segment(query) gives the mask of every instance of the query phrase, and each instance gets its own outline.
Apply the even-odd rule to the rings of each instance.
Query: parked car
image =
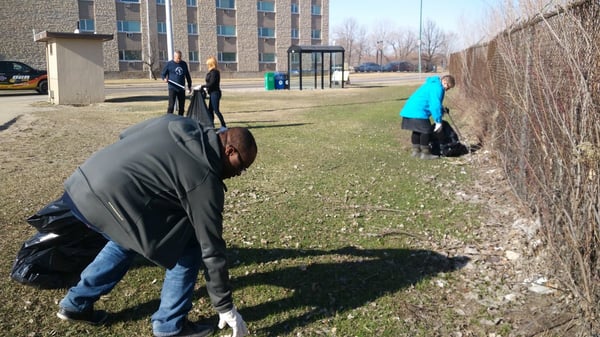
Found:
[[[35,90],[41,94],[47,94],[48,89],[47,70],[38,70],[24,63],[16,61],[0,61],[0,90]]]
[[[382,71],[391,72],[406,72],[415,71],[415,66],[411,63],[407,61],[392,61],[394,62],[390,62],[382,67]]]
[[[376,63],[372,62],[365,62],[367,63],[363,63],[356,67],[354,67],[354,70],[357,72],[377,72],[381,71],[381,66]]]

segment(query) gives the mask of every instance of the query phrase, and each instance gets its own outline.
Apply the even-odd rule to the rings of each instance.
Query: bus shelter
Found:
[[[321,89],[337,87],[343,88],[345,82],[348,82],[348,70],[344,69],[345,62],[344,61],[345,51],[343,47],[339,46],[307,45],[292,45],[288,50],[288,77],[290,89]]]

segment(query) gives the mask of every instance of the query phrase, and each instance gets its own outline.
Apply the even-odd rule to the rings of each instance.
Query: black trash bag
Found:
[[[74,216],[68,207],[59,199],[44,208],[28,219],[29,223],[39,231],[25,242],[17,254],[11,273],[11,278],[20,283],[43,289],[50,289],[70,287],[78,282],[81,272],[97,255],[105,245],[107,241],[102,235],[92,230]]]
[[[186,116],[195,120],[205,129],[214,129],[214,117],[208,111],[208,107],[205,101],[208,97],[204,89],[194,89],[191,97],[190,102]]]
[[[430,149],[432,154],[441,156],[450,157],[457,157],[469,153],[469,150],[466,145],[460,142],[458,135],[455,131],[447,121],[443,120],[442,123],[442,128],[441,132],[435,133],[433,139],[430,144]]]
[[[68,205],[63,201],[61,197],[47,205],[32,216],[27,219],[27,222],[41,232],[50,233],[50,232],[61,233],[67,231],[72,227],[74,223],[79,223],[84,226],[72,213]]]

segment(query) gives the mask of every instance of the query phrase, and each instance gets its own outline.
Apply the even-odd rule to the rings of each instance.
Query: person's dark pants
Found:
[[[178,114],[183,116],[184,112],[185,100],[186,96],[185,94],[185,90],[179,90],[169,89],[168,94],[168,106],[167,113],[173,113],[176,99],[178,103]]]
[[[219,104],[220,106],[220,100],[222,95],[221,91],[215,91],[210,93],[209,98],[209,102],[208,111],[212,119],[214,120],[214,115],[216,114],[219,120],[222,127],[226,127],[226,124],[223,116],[220,111]]]
[[[413,131],[411,137],[411,142],[413,145],[428,146],[430,141],[430,135],[432,134],[427,133],[423,133],[415,131]]]

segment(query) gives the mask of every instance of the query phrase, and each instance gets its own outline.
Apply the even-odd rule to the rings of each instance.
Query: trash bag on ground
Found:
[[[36,228],[38,232],[24,242],[17,254],[11,273],[11,278],[19,283],[43,289],[50,289],[70,287],[78,282],[81,272],[97,255],[107,241],[102,235],[89,228],[74,216],[68,206],[59,199],[49,204],[27,220],[29,224]]]
[[[464,155],[469,153],[468,147],[464,144],[460,142],[458,135],[455,131],[447,121],[443,120],[442,123],[442,131],[437,133],[433,133],[434,135],[433,139],[430,144],[430,149],[432,154],[441,156],[450,157],[456,157]]]

